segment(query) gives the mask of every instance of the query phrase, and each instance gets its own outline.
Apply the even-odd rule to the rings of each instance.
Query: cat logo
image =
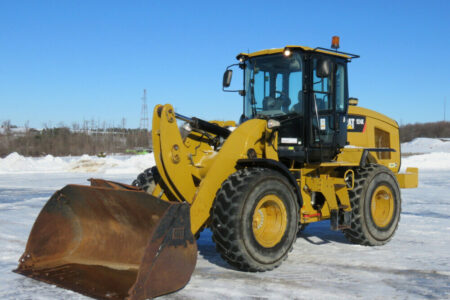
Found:
[[[355,119],[353,118],[349,118],[348,121],[347,126],[347,130],[353,130],[354,128]]]
[[[350,132],[364,132],[366,127],[366,120],[365,116],[353,115],[348,115],[347,126],[347,131]]]

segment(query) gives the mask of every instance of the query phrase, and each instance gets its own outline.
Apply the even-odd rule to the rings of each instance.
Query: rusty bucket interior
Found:
[[[195,267],[197,256],[197,246],[190,228],[189,204],[166,202],[133,187],[103,180],[91,180],[92,186],[68,185],[53,195],[43,208],[33,226],[24,253],[20,259],[18,268],[14,271],[23,275],[68,289],[98,299],[146,299],[173,292],[182,288],[187,284]]]

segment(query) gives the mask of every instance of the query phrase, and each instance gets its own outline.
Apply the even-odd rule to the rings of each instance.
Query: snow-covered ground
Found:
[[[409,142],[401,144],[401,150],[403,154],[410,154],[408,153],[417,154],[422,153],[441,152],[445,152],[450,153],[450,138],[441,138],[443,139],[435,138],[417,138]]]
[[[232,298],[259,299],[450,299],[450,150],[438,149],[439,152],[410,156],[402,160],[402,169],[415,166],[420,168],[419,188],[402,190],[402,211],[400,224],[397,233],[389,243],[380,247],[365,247],[348,243],[342,233],[331,231],[327,221],[309,225],[298,239],[287,260],[278,269],[263,273],[245,273],[230,268],[217,253],[209,231],[203,232],[198,242],[199,254],[196,268],[189,284],[180,292],[162,297],[168,299],[227,299]],[[79,157],[63,157],[25,158],[14,153],[0,161],[0,299],[89,299],[81,295],[33,280],[11,272],[17,266],[17,262],[24,249],[32,225],[42,207],[54,191],[69,183],[87,184],[86,178],[98,177],[126,183],[130,183],[138,173],[154,163],[152,156],[117,156],[102,158],[85,156]],[[431,151],[410,151],[414,153]],[[419,143],[418,149],[424,145]]]

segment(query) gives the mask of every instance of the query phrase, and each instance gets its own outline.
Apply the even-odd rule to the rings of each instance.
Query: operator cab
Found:
[[[358,56],[321,48],[311,48],[299,46],[288,46],[284,48],[265,50],[249,54],[242,53],[237,57],[240,61],[239,66],[244,72],[244,90],[240,91],[244,99],[244,111],[240,122],[255,118],[272,119],[280,122],[278,129],[278,153],[281,160],[292,160],[302,163],[312,163],[332,160],[346,144],[347,134],[346,118],[348,107],[347,63]],[[228,69],[224,77],[224,87],[228,87],[231,76]]]

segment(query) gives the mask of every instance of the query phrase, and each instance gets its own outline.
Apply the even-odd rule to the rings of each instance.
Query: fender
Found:
[[[275,160],[269,159],[258,158],[256,159],[241,159],[237,161],[236,169],[241,169],[247,167],[262,167],[272,169],[277,171],[284,175],[295,189],[296,194],[298,202],[300,209],[303,205],[303,200],[301,194],[300,188],[295,177],[294,176],[285,165]]]

